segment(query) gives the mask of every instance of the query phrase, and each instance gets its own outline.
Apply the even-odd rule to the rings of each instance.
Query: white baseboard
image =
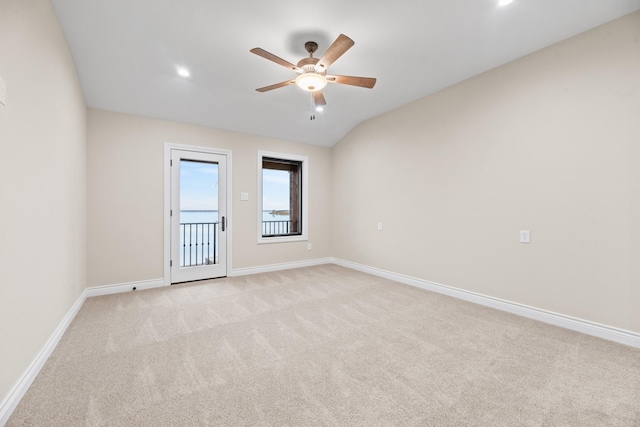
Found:
[[[60,340],[66,330],[82,306],[87,296],[85,290],[77,300],[63,319],[39,353],[16,384],[11,390],[0,406],[0,426],[4,426],[22,398],[29,388]]]
[[[640,348],[640,334],[633,332],[545,310],[505,300],[420,279],[340,259],[333,258],[332,262],[338,265],[395,281],[453,297],[539,321],[633,347]]]
[[[277,271],[298,268],[314,266],[331,263],[333,262],[333,258],[320,258],[316,259],[284,263],[274,264],[252,267],[233,269],[229,275],[230,277],[247,275]]]
[[[153,280],[141,281],[93,287],[88,288],[86,289],[87,297],[101,296],[132,291],[134,287],[138,290],[150,289],[164,286],[164,279],[155,279]]]

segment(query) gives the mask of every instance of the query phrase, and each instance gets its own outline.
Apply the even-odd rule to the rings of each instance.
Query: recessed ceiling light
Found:
[[[322,112],[323,111],[323,107],[321,106],[317,106],[315,110],[318,112]]]
[[[185,78],[190,76],[190,71],[185,68],[181,67],[177,67],[177,72],[181,77],[185,77]]]
[[[498,5],[500,6],[504,6],[509,4],[513,2],[513,0],[499,0]]]

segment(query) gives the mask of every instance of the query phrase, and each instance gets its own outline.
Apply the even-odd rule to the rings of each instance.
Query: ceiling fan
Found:
[[[312,93],[315,108],[326,105],[326,101],[322,91],[328,83],[336,83],[369,88],[373,88],[376,82],[376,78],[333,75],[327,75],[327,68],[354,45],[354,41],[345,35],[341,33],[320,59],[312,57],[318,48],[317,43],[312,41],[305,43],[305,48],[310,56],[302,59],[295,65],[275,55],[260,48],[252,48],[250,52],[269,60],[294,71],[298,74],[297,78],[256,89],[259,92],[265,92],[294,84],[304,90]]]

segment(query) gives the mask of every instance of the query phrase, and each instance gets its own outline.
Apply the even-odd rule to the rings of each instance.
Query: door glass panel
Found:
[[[179,230],[180,242],[180,267],[184,267],[219,264],[219,248],[218,195],[218,163],[213,163],[180,159],[180,226]]]

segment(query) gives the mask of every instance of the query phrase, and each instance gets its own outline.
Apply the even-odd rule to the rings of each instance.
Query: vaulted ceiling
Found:
[[[317,2],[300,0],[245,0],[231,1],[209,0],[52,0],[75,60],[87,105],[91,107],[324,146],[332,146],[363,121],[592,28],[640,9],[640,0],[514,0],[510,5],[498,6],[498,0],[372,0],[364,1],[326,0]],[[251,48],[260,47],[293,63],[308,55],[304,48],[305,41],[318,42],[318,58],[341,32],[353,39],[356,44],[330,67],[331,74],[377,77],[377,84],[373,89],[331,84],[324,90],[327,107],[312,120],[311,96],[294,85],[259,94],[255,89],[295,77],[294,72],[250,53]],[[177,75],[177,67],[187,68],[191,75],[186,78]]]

